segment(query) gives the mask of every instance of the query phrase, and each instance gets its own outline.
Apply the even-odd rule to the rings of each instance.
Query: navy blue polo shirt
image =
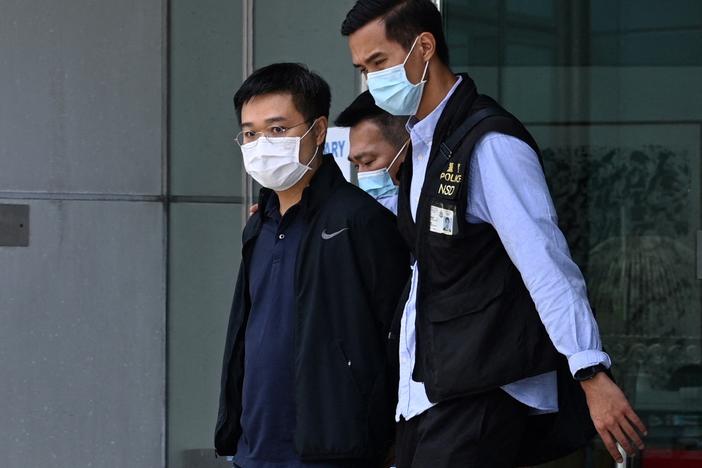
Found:
[[[241,420],[242,434],[239,440],[234,463],[244,468],[336,468],[345,465],[336,465],[301,462],[294,448],[295,413],[294,392],[294,335],[296,315],[294,280],[296,259],[305,225],[299,204],[292,207],[281,218],[277,194],[272,194],[262,212],[262,227],[254,247],[248,274],[251,300],[251,308],[245,334],[245,354]]]

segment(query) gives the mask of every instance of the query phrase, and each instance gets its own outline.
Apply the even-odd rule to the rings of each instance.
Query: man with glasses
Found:
[[[593,435],[592,421],[614,459],[621,460],[616,441],[630,454],[643,447],[641,436],[646,429],[608,373],[610,358],[602,349],[598,328],[589,306],[583,277],[570,255],[557,221],[540,162],[538,146],[521,123],[489,97],[480,95],[469,75],[452,73],[440,13],[430,0],[357,0],[342,24],[342,34],[348,37],[353,63],[368,79],[368,88],[377,105],[394,115],[411,116],[407,126],[411,140],[411,155],[406,158],[399,178],[398,223],[415,259],[410,289],[400,319],[400,378],[396,416],[399,423],[397,449],[398,468],[509,467],[559,455],[583,444]]]
[[[330,87],[318,76],[299,64],[275,64],[257,70],[242,85],[233,99],[242,132],[235,138],[241,148],[245,169],[262,187],[258,211],[249,219],[243,233],[242,259],[228,327],[221,382],[219,413],[214,442],[218,455],[233,456],[234,465],[245,468],[335,468],[379,466],[394,438],[393,410],[396,399],[396,379],[388,369],[387,338],[395,305],[409,274],[409,257],[391,214],[361,190],[346,181],[331,155],[321,155],[325,140],[330,103]]]

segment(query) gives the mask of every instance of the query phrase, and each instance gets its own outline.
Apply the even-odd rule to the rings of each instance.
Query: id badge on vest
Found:
[[[456,202],[458,195],[463,192],[460,189],[465,177],[464,164],[448,161],[439,175],[436,191],[430,207],[430,231],[449,236],[454,236],[458,234],[459,218],[460,215],[457,211],[457,204]]]
[[[445,203],[434,199],[430,207],[430,225],[429,227],[431,232],[452,236],[458,234],[458,215],[455,203]]]

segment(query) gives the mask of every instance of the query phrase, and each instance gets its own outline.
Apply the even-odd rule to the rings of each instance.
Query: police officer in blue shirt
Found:
[[[411,283],[398,322],[400,377],[396,418],[399,423],[397,446],[398,468],[507,467],[544,461],[585,444],[596,428],[612,457],[621,461],[617,441],[631,455],[644,446],[641,437],[647,431],[618,386],[609,377],[610,358],[603,350],[596,321],[589,306],[584,279],[571,258],[557,220],[541,166],[538,146],[521,123],[489,97],[479,94],[469,75],[452,73],[440,14],[430,0],[357,0],[340,28],[348,40],[353,63],[365,76],[376,105],[394,115],[407,116],[411,147],[399,175],[398,224],[414,258]]]

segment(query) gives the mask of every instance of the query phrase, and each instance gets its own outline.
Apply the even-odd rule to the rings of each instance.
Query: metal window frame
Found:
[[[242,0],[242,80],[246,80],[254,70],[254,0]],[[245,225],[248,219],[249,208],[255,199],[253,180],[242,166],[242,194],[243,204],[241,208],[241,214],[242,226]]]

